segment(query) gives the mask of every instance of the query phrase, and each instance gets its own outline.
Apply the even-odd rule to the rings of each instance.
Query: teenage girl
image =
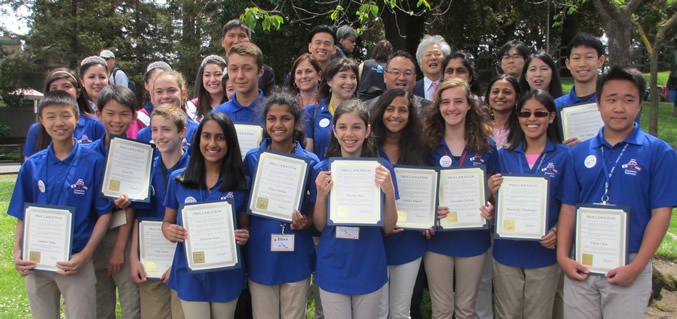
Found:
[[[186,110],[190,119],[199,123],[205,115],[209,113],[216,107],[228,100],[224,88],[225,86],[223,82],[224,70],[226,67],[226,62],[221,56],[215,55],[209,55],[202,60],[196,79],[194,90],[195,94],[195,98],[191,99],[186,105]]]
[[[523,94],[531,90],[540,89],[548,93],[555,99],[563,95],[558,69],[553,59],[545,51],[540,50],[530,56],[525,62],[520,81],[521,90]]]
[[[471,167],[485,165],[487,177],[498,171],[497,151],[490,137],[492,132],[489,120],[479,107],[479,103],[474,97],[467,82],[461,79],[450,79],[441,83],[436,93],[436,101],[427,113],[423,131],[424,145],[432,150],[431,165],[439,167]],[[427,231],[427,251],[423,258],[432,302],[432,314],[434,318],[475,318],[475,302],[479,282],[490,241],[489,230],[457,230],[438,232]],[[485,206],[478,207],[477,213],[489,221],[493,218],[493,206],[489,203]],[[446,218],[449,212],[449,207],[439,206],[437,212],[438,219]]]
[[[91,56],[82,60],[79,70],[79,74],[85,95],[92,110],[96,110],[98,94],[104,87],[108,85],[108,72],[106,60],[98,56]]]
[[[155,77],[163,70],[171,70],[171,66],[163,61],[157,61],[149,64],[143,77],[144,85],[144,94],[142,103],[143,107],[136,112],[137,115],[135,120],[127,131],[127,135],[129,138],[136,139],[139,131],[150,124],[150,115],[152,112],[154,107],[151,99],[152,87]]]
[[[527,93],[517,106],[517,111],[513,116],[518,118],[518,125],[512,128],[508,143],[503,149],[499,150],[500,174],[493,175],[489,180],[488,184],[491,192],[499,191],[502,180],[501,174],[511,173],[544,176],[549,179],[548,233],[538,241],[527,241],[495,239],[493,248],[494,262],[493,261],[496,318],[514,318],[517,313],[523,318],[546,318],[551,316],[557,284],[561,273],[556,258],[557,223],[561,203],[557,198],[563,174],[564,165],[569,149],[561,143],[555,103],[551,96],[545,91],[537,89]]]
[[[310,201],[314,203],[313,221],[317,229],[322,232],[319,243],[316,273],[317,282],[319,286],[323,311],[326,318],[376,318],[380,302],[381,289],[388,280],[386,254],[382,234],[390,234],[394,229],[398,218],[395,205],[397,190],[391,165],[386,162],[387,167],[380,164],[376,169],[374,180],[384,194],[383,227],[347,227],[327,225],[327,212],[328,196],[334,183],[329,170],[329,161],[325,160],[316,165],[313,171],[315,185],[311,189]],[[344,102],[336,109],[330,144],[327,149],[327,157],[375,157],[376,152],[371,141],[367,107],[356,98]]]
[[[253,312],[254,318],[304,318],[311,272],[313,271],[316,257],[311,231],[312,223],[312,214],[305,209],[291,213],[292,222],[288,223],[257,216],[251,216],[250,235],[246,255]],[[302,147],[305,142],[301,119],[301,109],[293,95],[286,93],[273,93],[267,100],[264,109],[265,128],[264,139],[259,148],[250,150],[244,158],[246,176],[254,183],[260,151],[269,150],[287,154],[291,154],[308,159],[310,169],[319,162],[316,156]],[[292,251],[275,251],[271,244],[271,238],[282,235],[294,236]]]
[[[403,89],[395,88],[384,92],[376,102],[371,117],[372,133],[375,137],[379,155],[394,165],[404,165],[423,166],[427,164],[422,145],[420,119],[409,95]],[[397,229],[393,233],[385,238],[385,242],[389,279],[382,292],[382,299],[378,318],[409,318],[412,294],[422,258],[426,249],[425,239],[419,231]]]
[[[194,318],[233,318],[238,298],[245,285],[244,269],[240,268],[202,273],[194,273],[189,270],[183,242],[191,235],[183,228],[180,205],[199,202],[233,200],[233,206],[238,217],[235,239],[238,245],[242,246],[246,244],[249,237],[249,230],[248,218],[245,212],[248,200],[247,183],[234,124],[226,115],[219,113],[211,113],[205,116],[198,129],[195,139],[195,146],[191,149],[189,162],[187,168],[177,170],[170,175],[165,203],[166,209],[162,227],[163,234],[169,240],[177,243],[168,286],[177,291],[184,312]]]

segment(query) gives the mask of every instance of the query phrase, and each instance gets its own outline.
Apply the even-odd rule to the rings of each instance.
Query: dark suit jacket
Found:
[[[273,69],[269,66],[264,64],[264,67],[263,65],[264,70],[263,74],[259,79],[259,87],[263,92],[264,96],[268,96],[275,85],[275,73]]]
[[[413,94],[422,98],[425,98],[424,81],[424,79],[419,79],[421,80],[416,81],[416,83],[413,90]]]

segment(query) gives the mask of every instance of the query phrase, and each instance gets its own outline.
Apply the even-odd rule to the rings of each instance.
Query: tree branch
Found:
[[[604,0],[594,0],[593,2],[598,11],[602,17],[606,22],[618,19],[620,19],[618,11],[616,6],[608,1]]]

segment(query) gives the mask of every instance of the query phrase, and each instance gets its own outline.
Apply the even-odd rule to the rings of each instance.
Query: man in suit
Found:
[[[416,59],[424,76],[423,79],[416,82],[413,93],[430,101],[434,101],[434,95],[437,87],[442,79],[443,71],[442,61],[451,53],[451,48],[441,35],[425,35],[419,44],[416,53]]]

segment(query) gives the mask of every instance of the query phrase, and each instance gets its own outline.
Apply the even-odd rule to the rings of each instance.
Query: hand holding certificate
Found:
[[[383,226],[383,200],[380,188],[375,181],[376,168],[381,165],[378,159],[354,159],[330,158],[331,177],[334,182],[329,196],[328,225],[348,225]]]
[[[575,105],[577,106],[566,107],[560,111],[563,136],[564,141],[570,138],[578,138],[581,142],[589,139],[596,135],[604,124],[598,109],[596,103],[589,103],[591,104]]]
[[[176,243],[169,242],[162,234],[162,221],[141,220],[139,223],[139,260],[144,268],[147,278],[156,279],[160,279],[164,272],[171,267],[176,247]]]
[[[55,272],[61,270],[56,266],[57,262],[69,261],[71,253],[72,229],[73,226],[72,215],[76,208],[68,207],[44,206],[40,205],[27,205],[25,210],[22,255],[22,260],[29,260],[36,263],[36,267],[33,269]]]
[[[400,197],[396,202],[398,218],[397,226],[400,228],[411,229],[426,230],[434,226],[436,217],[437,187],[438,172],[433,169],[406,167],[395,167],[397,178]]]
[[[249,211],[252,214],[275,219],[291,223],[294,212],[301,209],[302,199],[305,192],[308,173],[308,160],[304,158],[290,155],[267,151],[263,151],[260,155],[250,198]]]
[[[184,243],[189,269],[193,271],[214,271],[240,267],[240,252],[235,240],[235,230],[236,226],[233,208],[230,202],[222,201],[183,205],[181,210],[183,226],[189,234]]]
[[[463,168],[452,168],[440,170],[439,187],[439,206],[445,206],[449,208],[449,212],[446,218],[440,220],[441,230],[476,229],[487,229],[488,225],[485,219],[481,216],[480,207],[484,206],[486,202],[486,179],[483,167]]]
[[[110,142],[101,192],[104,196],[117,199],[122,195],[127,195],[130,201],[145,202],[150,202],[150,179],[154,147],[150,144],[121,138],[114,138]]]
[[[574,251],[575,256],[575,260],[587,267],[591,273],[605,274],[611,270],[627,264],[627,247],[628,215],[627,211],[622,208],[613,206],[593,205],[578,205],[576,213],[576,231]]]
[[[547,233],[548,186],[549,187],[548,179],[542,176],[529,176],[503,175],[503,181],[498,192],[497,201],[497,215],[496,234],[497,238],[531,240],[539,240]]]

